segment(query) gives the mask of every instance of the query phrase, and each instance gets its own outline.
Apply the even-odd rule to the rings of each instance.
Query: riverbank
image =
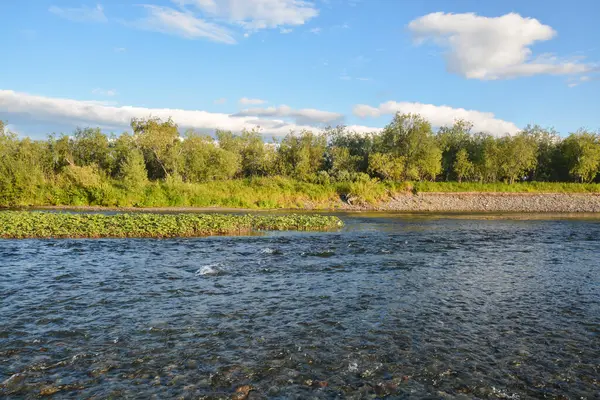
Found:
[[[448,182],[400,182],[369,180],[313,183],[282,177],[261,177],[255,178],[197,183],[189,183],[171,180],[147,183],[135,190],[116,181],[107,181],[98,186],[94,186],[87,182],[85,187],[76,187],[58,182],[12,193],[20,196],[8,195],[0,190],[0,207],[12,208],[43,207],[49,206],[62,207],[89,207],[102,209],[136,210],[140,208],[158,210],[190,209],[195,210],[216,208],[226,210],[236,209],[259,210],[288,209],[325,210],[353,208],[359,205],[375,209],[393,209],[394,198],[425,193],[431,194],[442,193],[454,194],[473,193],[494,194],[499,193],[568,194],[600,194],[600,184],[563,183],[559,182],[527,182],[511,184],[502,183]],[[382,206],[389,203],[388,207]]]
[[[498,212],[533,213],[600,213],[600,193],[559,193],[461,192],[452,193],[446,192],[429,192],[415,194],[408,192],[392,194],[386,199],[372,203],[355,196],[349,196],[322,203],[316,203],[308,200],[303,203],[297,203],[294,208],[278,207],[255,209],[216,206],[212,207],[114,207],[92,206],[50,206],[34,207],[39,210],[94,212],[116,211],[121,212],[137,212],[141,211],[162,213],[183,212],[260,212],[293,210],[314,211],[387,211],[410,212],[475,212],[494,213]]]
[[[13,238],[17,239],[32,238],[151,238],[196,237],[220,235],[250,234],[263,231],[321,231],[335,229],[344,225],[338,217],[319,215],[300,215],[296,214],[272,216],[263,215],[205,214],[159,214],[147,213],[129,214],[125,213],[113,214],[99,214],[87,213],[81,214],[20,211],[0,211],[0,238]]]
[[[600,213],[600,194],[548,193],[493,193],[475,192],[453,193],[434,193],[407,194],[394,196],[390,200],[373,205],[363,204],[349,204],[344,208],[356,210],[372,210],[418,212],[475,212],[560,213]]]

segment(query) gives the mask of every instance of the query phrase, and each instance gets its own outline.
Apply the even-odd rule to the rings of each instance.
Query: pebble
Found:
[[[594,194],[541,193],[489,193],[480,192],[476,193],[420,193],[416,195],[409,194],[396,196],[391,200],[375,205],[345,205],[344,208],[366,210],[364,209],[405,211],[464,212],[534,212],[577,213],[584,212],[589,213],[600,212],[600,195]]]

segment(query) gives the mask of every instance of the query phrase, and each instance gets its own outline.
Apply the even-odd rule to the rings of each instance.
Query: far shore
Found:
[[[366,211],[419,212],[431,213],[458,212],[491,213],[505,212],[524,213],[600,213],[600,193],[519,193],[497,192],[427,192],[416,194],[396,194],[388,200],[372,204],[351,197],[347,199],[316,205],[308,200],[302,207],[292,208],[242,208],[220,207],[115,207],[91,206],[37,206],[24,208],[43,210],[86,211],[104,211],[133,212],[138,211],[153,212],[232,212],[317,211]]]

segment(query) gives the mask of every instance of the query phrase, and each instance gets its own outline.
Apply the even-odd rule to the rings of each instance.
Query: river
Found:
[[[594,398],[600,395],[600,219],[517,218],[491,219],[481,216],[366,214],[341,214],[346,225],[340,232],[316,233],[280,232],[259,236],[156,240],[147,239],[73,240],[0,240],[0,383],[0,398],[36,398],[40,393],[59,398],[278,398],[415,398],[463,399]]]

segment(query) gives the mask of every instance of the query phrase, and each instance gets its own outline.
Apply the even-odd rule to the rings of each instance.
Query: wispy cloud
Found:
[[[347,23],[342,23],[344,24],[339,24],[331,26],[330,30],[341,30],[350,29],[350,25]]]
[[[296,26],[301,25],[318,16],[319,12],[314,3],[306,0],[230,0],[226,1],[218,0],[172,0],[181,7],[189,5],[200,11],[205,15],[232,25],[239,26],[251,31],[288,26]]]
[[[92,90],[92,94],[112,97],[117,95],[119,93],[114,89],[105,89],[97,88]]]
[[[189,39],[205,38],[217,42],[229,44],[235,44],[236,42],[230,30],[218,24],[196,17],[193,13],[186,11],[179,11],[172,8],[152,5],[143,5],[149,15],[144,18],[128,23],[131,26],[140,29],[174,35]]]
[[[322,32],[322,28],[318,27],[316,27],[309,30],[309,32],[313,34],[320,34]]]
[[[366,82],[367,81],[372,81],[372,78],[368,77],[354,77],[349,75],[347,71],[347,70],[344,69],[341,74],[340,73],[339,79],[347,81],[351,81],[354,80]]]
[[[225,98],[221,98],[214,100],[213,104],[225,104],[227,101],[227,99]]]
[[[266,103],[267,101],[262,99],[252,98],[248,98],[244,97],[239,100],[239,101],[240,104],[245,105],[260,105]]]
[[[571,88],[578,86],[582,83],[600,79],[598,77],[594,78],[593,77],[588,75],[584,75],[584,76],[577,77],[573,77],[569,78],[567,82],[568,82],[567,86]]]
[[[103,6],[99,4],[92,8],[90,7],[84,6],[77,8],[63,8],[56,6],[52,6],[49,8],[49,12],[66,19],[77,22],[98,22],[103,23],[109,21],[104,12]]]
[[[124,21],[125,24],[135,28],[179,36],[188,39],[206,39],[216,42],[228,44],[236,44],[239,37],[248,37],[259,30],[279,28],[281,34],[288,34],[292,32],[292,27],[301,25],[318,16],[319,12],[314,2],[306,0],[171,0],[172,7],[165,5],[141,4],[147,13],[146,17],[132,21]]]

